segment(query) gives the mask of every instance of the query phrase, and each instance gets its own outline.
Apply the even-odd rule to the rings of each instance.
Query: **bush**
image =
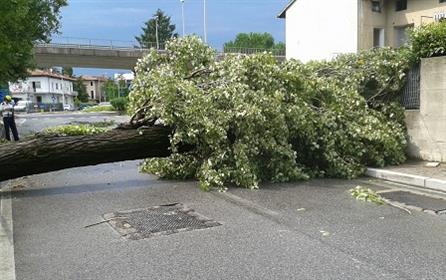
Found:
[[[114,109],[118,111],[123,112],[127,110],[128,100],[128,98],[126,97],[119,97],[114,99],[110,102]]]
[[[213,50],[203,44],[197,37],[188,37],[173,40],[167,44],[165,55],[152,51],[138,63],[129,106],[130,114],[143,109],[142,115],[148,121],[161,119],[164,124],[174,129],[171,139],[172,156],[165,158],[147,159],[141,167],[142,171],[156,174],[164,178],[198,178],[203,189],[224,188],[229,185],[251,188],[257,188],[259,183],[264,181],[283,182],[305,179],[317,176],[352,178],[363,174],[366,165],[382,166],[386,164],[397,164],[404,161],[406,141],[402,109],[392,101],[403,84],[407,67],[406,61],[400,53],[390,49],[374,50],[356,55],[341,56],[332,62],[302,64],[296,61],[288,61],[281,64],[269,53],[247,56],[227,56],[221,61],[217,61]],[[195,148],[187,154],[177,152],[180,144],[189,144]]]
[[[409,32],[409,36],[412,47],[412,51],[417,58],[425,58],[438,56],[442,56],[446,54],[446,24],[445,20],[440,22],[432,23],[420,26],[414,29]]]

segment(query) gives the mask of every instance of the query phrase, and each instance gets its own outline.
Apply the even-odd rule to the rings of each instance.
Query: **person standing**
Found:
[[[5,136],[8,141],[11,141],[10,132],[9,130],[11,130],[15,141],[19,141],[19,138],[17,128],[15,123],[14,114],[14,108],[15,104],[11,97],[11,96],[8,95],[4,97],[4,101],[0,104],[0,110],[2,113],[4,128],[5,132]]]

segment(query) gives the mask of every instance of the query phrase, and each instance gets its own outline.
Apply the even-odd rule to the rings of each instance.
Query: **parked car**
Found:
[[[74,106],[70,104],[65,104],[63,107],[64,111],[73,111],[74,110]]]
[[[14,110],[19,111],[25,111],[30,107],[32,103],[31,101],[19,100],[16,105],[15,104]]]

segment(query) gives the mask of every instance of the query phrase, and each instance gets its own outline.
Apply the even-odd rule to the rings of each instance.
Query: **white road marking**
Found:
[[[3,183],[3,186],[0,182],[1,187],[0,192],[1,196],[0,197],[0,280],[16,280],[15,269],[14,249],[13,228],[12,212],[11,191],[11,185]]]

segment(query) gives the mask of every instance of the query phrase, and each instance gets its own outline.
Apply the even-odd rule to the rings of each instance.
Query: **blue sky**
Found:
[[[62,9],[62,25],[60,37],[73,37],[95,39],[100,39],[96,43],[106,43],[104,39],[111,40],[134,41],[135,36],[140,35],[142,26],[155,12],[159,8],[171,17],[172,22],[176,25],[177,31],[180,35],[182,30],[181,17],[181,5],[180,0],[69,0],[69,6]],[[283,19],[276,19],[277,15],[289,0],[207,0],[208,21],[208,43],[219,50],[225,42],[233,39],[238,32],[270,32],[277,41],[285,41],[285,23]],[[186,34],[192,34],[203,35],[203,0],[185,0],[185,23]],[[123,72],[109,69],[75,69],[75,74],[105,74],[110,75],[115,72]],[[56,40],[68,40],[64,38],[55,38]],[[125,42],[121,44],[130,44]]]

